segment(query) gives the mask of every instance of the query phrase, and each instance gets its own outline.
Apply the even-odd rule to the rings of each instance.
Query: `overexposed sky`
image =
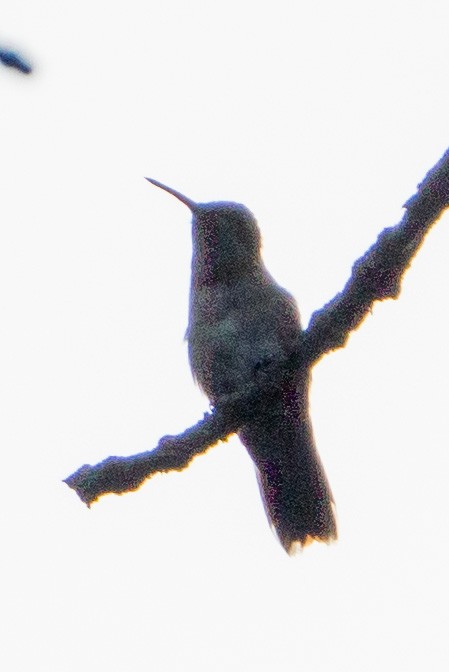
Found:
[[[263,233],[265,262],[274,276],[297,297],[305,326],[311,314],[343,288],[353,263],[385,228],[400,220],[402,205],[449,144],[449,50],[446,1],[320,2],[140,2],[16,0],[1,10],[0,45],[19,49],[36,67],[32,77],[0,68],[0,289],[0,442],[2,454],[0,589],[0,667],[11,672],[123,672],[204,672],[286,670],[365,672],[414,669],[448,670],[449,466],[447,308],[448,216],[434,227],[407,273],[399,300],[379,304],[342,351],[329,355],[314,370],[311,403],[316,440],[336,499],[340,539],[331,547],[315,545],[291,560],[268,528],[251,462],[235,438],[197,458],[187,471],[155,477],[134,494],[105,497],[89,511],[61,481],[81,465],[153,448],[161,435],[180,432],[200,419],[208,404],[191,380],[183,334],[186,328],[191,246],[188,210],[143,180],[144,174],[159,179],[199,201],[233,200],[245,203],[256,215]]]

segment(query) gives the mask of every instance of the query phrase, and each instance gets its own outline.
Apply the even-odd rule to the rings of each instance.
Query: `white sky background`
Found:
[[[353,263],[386,227],[400,221],[402,205],[449,144],[449,12],[446,2],[180,2],[28,2],[16,0],[3,7],[0,43],[21,50],[37,67],[31,78],[0,68],[0,258],[1,551],[0,562],[1,670],[42,672],[290,670],[364,672],[405,669],[448,670],[449,466],[447,308],[449,236],[447,217],[435,226],[407,274],[399,301],[379,304],[342,351],[329,355],[315,368],[311,402],[315,435],[337,501],[340,541],[331,547],[315,545],[293,560],[287,557],[266,523],[251,462],[236,439],[199,456],[186,472],[155,477],[134,494],[105,497],[88,511],[61,480],[84,463],[152,449],[161,435],[179,432],[199,419],[208,405],[191,380],[183,334],[186,326],[191,247],[189,211],[142,179],[145,174],[162,180],[197,200],[243,201],[256,214],[263,233],[266,262],[274,277],[297,296],[305,326],[311,314],[342,289]]]

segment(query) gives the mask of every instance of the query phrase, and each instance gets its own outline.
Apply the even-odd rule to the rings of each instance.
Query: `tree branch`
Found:
[[[275,379],[286,370],[311,368],[326,352],[345,346],[351,331],[357,328],[371,309],[374,302],[389,298],[396,299],[399,295],[402,277],[430,228],[449,205],[449,149],[428,173],[418,188],[417,193],[405,203],[406,212],[400,223],[381,232],[376,242],[353,266],[352,273],[343,290],[321,309],[313,314],[309,326],[303,333],[296,352],[275,374]],[[185,469],[194,457],[238,430],[248,419],[262,412],[265,405],[270,405],[278,391],[275,381],[270,381],[263,389],[255,385],[248,385],[246,389],[221,401],[211,414],[206,414],[203,420],[180,435],[163,437],[154,450],[128,457],[110,457],[95,466],[86,465],[64,480],[88,506],[105,493],[122,494],[136,489],[147,479],[156,473]]]
[[[138,489],[144,481],[157,473],[172,471],[181,471],[186,468],[195,456],[204,452],[221,440],[226,440],[228,436],[236,432],[245,421],[252,416],[263,411],[264,404],[271,402],[277,390],[272,385],[270,393],[266,387],[266,395],[261,395],[258,386],[249,387],[239,396],[231,395],[222,401],[212,413],[205,414],[203,419],[179,435],[162,437],[154,450],[126,457],[111,456],[94,466],[85,464],[63,481],[79,495],[79,497],[88,507],[102,495],[110,493],[121,494]]]
[[[404,204],[406,211],[400,223],[393,227],[384,229],[370,249],[353,265],[352,274],[342,292],[338,294],[320,310],[315,312],[304,335],[303,349],[303,358],[312,364],[327,352],[344,346],[348,339],[350,332],[356,329],[370,311],[374,302],[390,298],[395,299],[399,296],[402,277],[409,266],[413,257],[421,245],[426,234],[449,205],[449,149],[428,173],[418,188],[417,193]]]

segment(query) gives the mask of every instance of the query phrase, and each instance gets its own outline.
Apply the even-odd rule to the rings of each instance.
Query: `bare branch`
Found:
[[[302,359],[312,364],[328,351],[345,346],[350,332],[356,329],[370,311],[374,302],[390,298],[395,300],[399,295],[402,277],[409,266],[413,257],[421,245],[426,234],[449,205],[449,149],[428,173],[418,188],[418,192],[404,204],[406,212],[402,220],[398,225],[383,230],[374,244],[353,266],[352,274],[343,291],[321,309],[313,314],[304,336],[302,351]]]
[[[221,429],[213,415],[206,415],[202,421],[179,436],[166,436],[161,439],[156,449],[127,457],[118,457],[112,456],[95,466],[85,464],[76,472],[63,481],[76,492],[82,501],[89,506],[101,496],[108,493],[122,494],[136,489],[148,478],[157,473],[173,470],[182,470],[187,467],[190,462],[197,453],[202,452],[215,443],[221,438],[225,438],[229,432],[229,428]]]
[[[154,450],[127,457],[119,457],[111,456],[95,466],[86,464],[63,481],[77,493],[81,500],[89,506],[101,496],[110,493],[121,494],[135,490],[147,479],[157,473],[176,470],[180,471],[187,467],[193,458],[221,440],[225,440],[228,436],[238,430],[244,418],[255,412],[254,408],[259,402],[260,396],[253,390],[238,400],[229,399],[223,402],[213,413],[205,414],[204,419],[178,436],[166,436],[161,438],[158,445]]]
[[[196,425],[178,436],[164,436],[155,450],[128,457],[110,457],[95,466],[86,465],[64,480],[88,506],[105,493],[122,493],[134,490],[155,473],[184,469],[194,457],[238,430],[248,419],[261,412],[265,405],[270,405],[278,391],[275,380],[283,371],[295,369],[309,369],[327,352],[344,346],[351,331],[357,328],[370,310],[375,301],[398,297],[402,278],[428,231],[449,205],[449,149],[419,186],[416,194],[405,203],[406,212],[400,224],[382,231],[374,245],[354,264],[351,276],[342,292],[312,316],[309,326],[303,334],[297,350],[288,361],[280,367],[266,387],[249,386],[239,394],[222,400],[215,410]]]

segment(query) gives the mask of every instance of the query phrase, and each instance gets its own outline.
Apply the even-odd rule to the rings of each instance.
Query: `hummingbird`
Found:
[[[146,178],[149,182],[169,193],[188,207],[192,214],[192,259],[188,326],[186,334],[190,365],[194,378],[213,407],[228,395],[239,393],[249,384],[260,385],[283,372],[277,381],[278,393],[271,402],[239,429],[238,435],[254,463],[262,499],[268,519],[284,549],[290,554],[316,540],[329,543],[338,537],[333,496],[315,444],[309,412],[310,373],[306,370],[290,371],[282,366],[299,346],[302,332],[299,311],[294,298],[274,280],[264,265],[261,253],[261,235],[256,219],[250,210],[240,203],[228,202],[198,203],[154,179]]]

